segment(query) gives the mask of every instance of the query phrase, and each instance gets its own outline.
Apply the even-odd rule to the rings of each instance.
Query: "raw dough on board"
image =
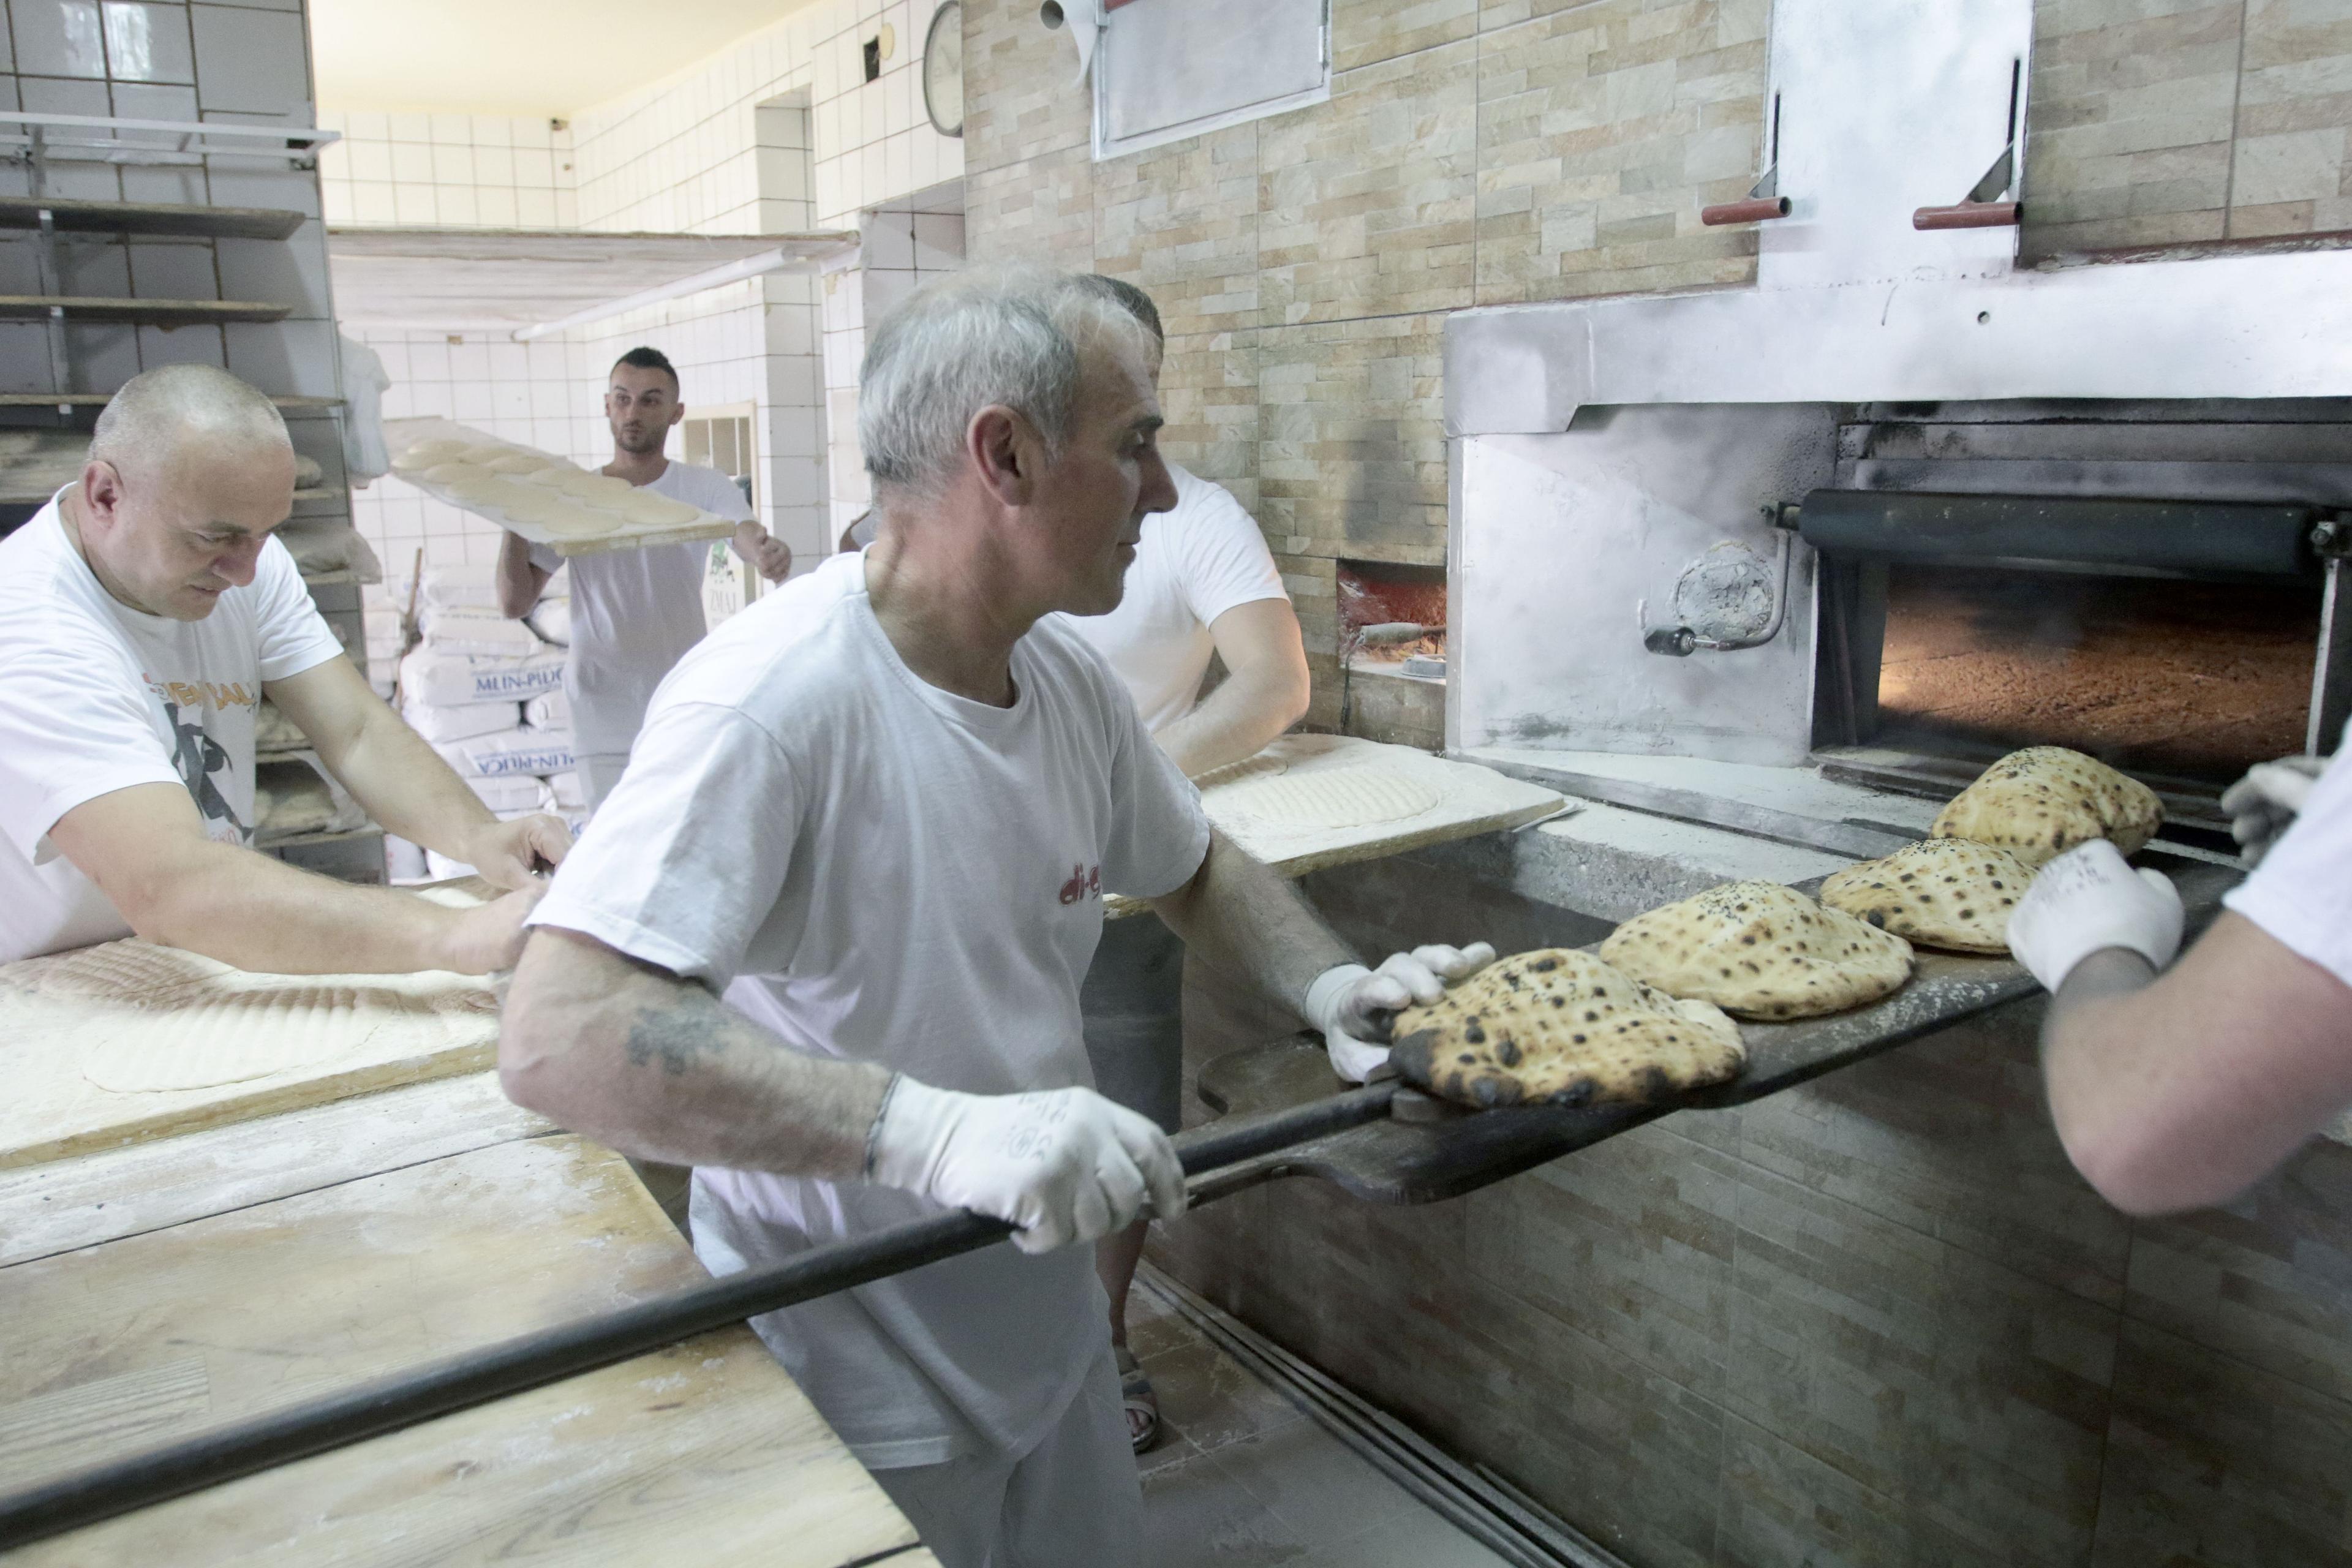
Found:
[[[1234,784],[1220,792],[1220,810],[1255,818],[1279,828],[1311,831],[1341,829],[1399,821],[1420,816],[1441,803],[1441,791],[1426,780],[1379,766],[1358,765],[1260,777]]]
[[[1279,775],[1286,772],[1289,764],[1282,759],[1260,754],[1232,763],[1206,772],[1193,780],[1196,787],[1202,791],[1236,784],[1252,779]]]

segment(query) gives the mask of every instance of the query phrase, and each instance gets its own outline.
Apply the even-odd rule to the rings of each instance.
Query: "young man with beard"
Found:
[[[706,630],[702,592],[709,546],[690,542],[593,553],[571,559],[572,616],[566,684],[583,792],[591,809],[602,803],[620,776],[655,689]],[[734,480],[712,468],[671,461],[663,455],[668,434],[685,415],[676,370],[658,350],[640,346],[623,355],[610,370],[605,407],[614,454],[601,472],[738,522],[733,549],[770,583],[782,583],[790,572],[791,551],[760,526]],[[501,608],[512,619],[529,615],[563,559],[552,549],[508,533],[496,574]]]

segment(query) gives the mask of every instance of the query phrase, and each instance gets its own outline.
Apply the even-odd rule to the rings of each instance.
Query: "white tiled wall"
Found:
[[[660,232],[751,233],[866,229],[874,260],[825,279],[776,273],[563,333],[563,364],[494,353],[480,386],[467,388],[478,340],[450,345],[439,332],[369,334],[396,382],[386,413],[439,413],[589,462],[610,456],[599,406],[604,372],[620,353],[642,342],[662,349],[678,366],[688,407],[751,402],[759,410],[761,520],[811,566],[866,503],[866,478],[855,438],[856,382],[866,315],[961,258],[961,142],[935,134],[920,106],[919,52],[933,6],[926,0],[822,0],[667,80],[573,116],[568,133],[541,122],[449,115],[401,115],[329,106],[351,144],[325,171],[333,222],[540,227],[532,190],[555,205],[555,226]],[[432,562],[488,565],[497,552],[496,531],[387,479],[361,502],[361,521],[394,576],[404,576],[420,543]],[[863,82],[862,43],[889,21],[895,47],[877,82]],[[549,164],[509,157],[543,132]]]
[[[887,209],[861,216],[860,268],[827,279],[831,289],[824,298],[824,366],[828,432],[831,525],[835,538],[870,504],[870,486],[856,433],[857,388],[868,321],[878,321],[926,280],[964,265],[964,233],[961,183],[954,180],[928,192],[892,201]]]
[[[334,225],[443,227],[568,228],[577,226],[572,132],[562,122],[544,119],[453,113],[396,112],[330,109],[321,111],[320,124],[341,132],[343,139],[323,155],[320,167],[328,222]]]
[[[720,233],[754,231],[761,191],[754,110],[761,105],[803,93],[810,107],[813,218],[821,228],[854,228],[859,212],[962,176],[962,142],[932,131],[921,102],[919,54],[935,5],[922,0],[821,0],[675,78],[573,118],[583,226]],[[895,36],[895,48],[874,83],[863,80],[862,46],[887,21]]]

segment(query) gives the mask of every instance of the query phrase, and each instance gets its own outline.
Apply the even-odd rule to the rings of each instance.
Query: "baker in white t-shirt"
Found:
[[[1170,462],[1177,504],[1145,529],[1118,606],[1106,616],[1061,617],[1111,663],[1160,747],[1192,778],[1251,756],[1304,716],[1311,693],[1300,626],[1260,528],[1229,491]],[[1181,1124],[1182,944],[1161,921],[1141,915],[1108,922],[1081,992],[1085,1037],[1097,1087],[1105,1096],[1174,1133]],[[1108,1295],[1112,1340],[1131,1439],[1139,1453],[1151,1447],[1160,1430],[1156,1392],[1129,1344],[1126,1320],[1129,1291],[1145,1244],[1147,1225],[1141,1221],[1097,1245],[1097,1268]],[[1141,289],[1103,275],[1087,279],[1151,333],[1155,385],[1164,332],[1156,305]],[[1204,700],[1200,694],[1213,653],[1224,664],[1227,677]]]
[[[596,807],[618,780],[654,691],[672,668],[706,633],[703,589],[710,546],[690,542],[570,557],[572,597],[566,684],[580,782],[589,807]],[[602,472],[739,522],[732,548],[772,583],[782,583],[791,571],[791,549],[761,528],[736,481],[710,468],[668,460],[663,454],[669,433],[685,415],[676,370],[659,350],[638,346],[612,366],[604,402],[614,453]],[[528,616],[566,557],[510,532],[504,540],[496,574],[500,607],[511,619]]]
[[[284,973],[394,972],[441,968],[479,973],[508,966],[521,946],[521,918],[539,895],[534,868],[561,861],[571,841],[560,819],[540,816],[500,824],[451,769],[373,693],[314,606],[285,547],[270,534],[290,513],[295,458],[282,420],[267,396],[217,368],[187,363],[147,372],[126,384],[99,416],[83,473],[0,544],[0,962],[25,958],[133,934],[254,970]],[[514,894],[471,911],[332,880],[255,852],[255,712],[265,696],[305,733],[326,766],[385,827],[474,866]]]
[[[2257,868],[2224,898],[2224,912],[2176,965],[2184,912],[2173,885],[2155,870],[2134,871],[2105,839],[2080,847],[2045,866],[2010,921],[2011,947],[2054,994],[2043,1036],[2045,1079],[2056,1128],[2075,1166],[2118,1208],[2147,1215],[2223,1204],[2266,1173],[2352,1102],[2352,746],[2340,745],[2331,764],[2307,757],[2260,765],[2222,798]]]
[[[1147,516],[1172,506],[1144,333],[1129,315],[1066,273],[975,268],[921,289],[873,331],[861,379],[860,435],[882,515],[878,541],[763,597],[688,655],[656,695],[629,767],[541,906],[506,1005],[499,1062],[509,1096],[625,1152],[695,1164],[692,1229],[698,1256],[722,1274],[957,1207],[1009,1219],[1016,1240],[759,1319],[753,1324],[948,1567],[1101,1568],[1142,1555],[1140,1497],[1089,1248],[1142,1211],[1181,1212],[1182,1174],[1162,1131],[1091,1090],[1077,999],[1112,888],[1143,897],[1208,960],[1234,969],[1343,1041],[1379,1034],[1381,1015],[1475,968],[1492,950],[1425,949],[1365,971],[1287,884],[1212,833],[1191,784],[1152,739],[1108,665],[1050,612],[1112,609]]]

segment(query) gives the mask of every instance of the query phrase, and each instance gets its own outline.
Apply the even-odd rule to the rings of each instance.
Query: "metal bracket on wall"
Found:
[[[1921,230],[2012,226],[2021,224],[2022,204],[2014,198],[2017,181],[2016,147],[2022,84],[2021,61],[2013,62],[2006,143],[2001,152],[1960,203],[1948,206],[1923,206],[1914,211],[1912,226]]]

